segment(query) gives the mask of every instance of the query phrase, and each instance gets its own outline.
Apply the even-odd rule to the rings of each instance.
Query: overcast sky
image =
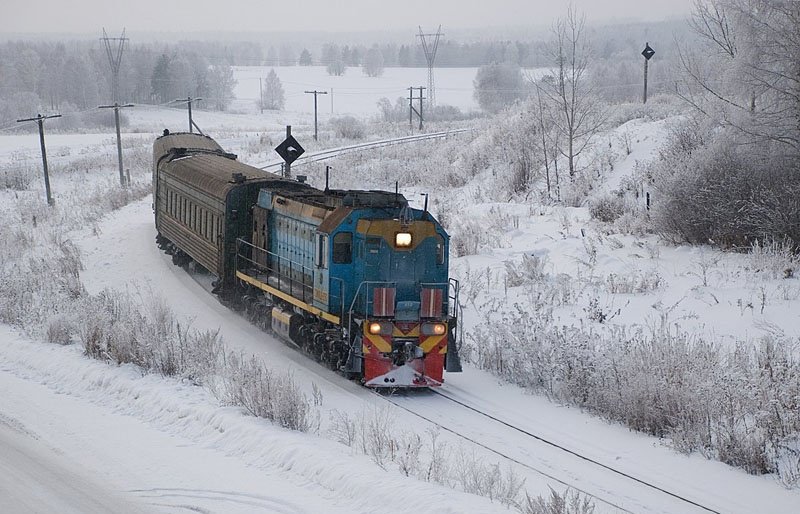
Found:
[[[440,23],[444,29],[496,26],[549,26],[553,20],[565,12],[567,3],[549,0],[282,0],[118,0],[2,0],[0,8],[0,33],[97,33],[105,26],[110,32],[119,32],[124,26],[129,33],[140,31],[198,32],[215,31],[303,31],[309,30],[348,31],[415,28],[420,25],[433,31]],[[574,0],[573,4],[592,22],[611,21],[654,21],[667,18],[684,17],[688,14],[692,0]]]

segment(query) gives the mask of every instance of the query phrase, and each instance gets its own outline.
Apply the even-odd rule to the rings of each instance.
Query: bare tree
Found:
[[[549,120],[553,125],[561,140],[556,150],[567,159],[570,178],[574,177],[578,170],[576,161],[605,122],[606,113],[594,92],[588,74],[590,59],[590,51],[585,34],[585,17],[577,13],[574,7],[569,6],[566,17],[558,20],[553,29],[553,39],[549,46],[550,57],[554,65],[551,77],[535,81],[537,92],[553,109],[549,110],[551,115]]]
[[[800,68],[797,64],[797,56],[800,51],[800,2],[788,0],[696,0],[691,25],[706,45],[693,54],[686,46],[681,48],[681,62],[687,79],[679,85],[678,93],[700,111],[722,125],[735,128],[752,144],[771,142],[789,146],[795,152],[800,150]]]
[[[546,189],[547,197],[551,199],[561,200],[559,179],[558,172],[558,155],[555,149],[557,146],[557,136],[552,122],[553,114],[549,105],[544,100],[541,89],[538,85],[536,81],[532,79],[532,82],[537,86],[535,89],[535,103],[533,107],[533,112],[537,126],[537,133],[540,140],[542,155],[542,161],[545,173]]]

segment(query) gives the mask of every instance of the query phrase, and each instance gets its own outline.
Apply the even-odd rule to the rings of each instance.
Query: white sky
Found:
[[[199,32],[204,31],[299,31],[306,30],[349,31],[366,31],[423,27],[433,30],[441,23],[444,29],[495,26],[548,26],[567,10],[567,2],[540,0],[403,0],[396,1],[378,0],[227,0],[211,2],[207,0],[72,0],[3,0],[0,9],[0,33],[96,33],[104,27],[111,31],[118,31],[125,27],[129,31]],[[670,17],[685,17],[693,0],[574,0],[573,4],[592,22],[616,20],[658,20]]]

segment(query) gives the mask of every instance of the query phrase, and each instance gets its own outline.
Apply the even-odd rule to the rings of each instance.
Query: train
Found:
[[[236,155],[225,151],[212,137],[195,133],[165,133],[153,142],[153,206],[158,246],[172,256],[174,264],[200,266],[214,276],[213,292],[225,301],[242,308],[250,319],[312,355],[318,361],[370,388],[428,388],[442,386],[445,372],[462,371],[458,354],[459,282],[449,275],[449,234],[428,210],[413,208],[399,191],[329,189],[316,189],[301,179],[286,178],[240,162]]]

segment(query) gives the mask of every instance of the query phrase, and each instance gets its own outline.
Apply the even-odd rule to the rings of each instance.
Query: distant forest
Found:
[[[334,42],[305,46],[300,42],[274,45],[267,41],[185,41],[174,43],[137,43],[133,37],[125,49],[120,70],[120,101],[159,104],[189,95],[206,99],[205,108],[224,110],[232,100],[235,83],[231,66],[266,66],[329,65],[335,60],[348,67],[360,67],[369,51],[380,50],[385,67],[418,67],[426,65],[420,42],[405,44],[377,42],[371,45]],[[87,110],[112,101],[110,70],[105,50],[98,40],[74,40],[58,42],[32,41],[8,41],[0,44],[0,123],[50,109],[65,112]],[[680,22],[592,27],[590,31],[597,79],[610,85],[638,82],[642,58],[639,54],[646,40],[655,48],[659,59],[671,61],[676,33],[685,31],[685,24]],[[436,67],[478,67],[493,63],[509,63],[525,68],[549,66],[546,36],[540,40],[522,41],[484,41],[462,42],[444,39],[438,43]]]

